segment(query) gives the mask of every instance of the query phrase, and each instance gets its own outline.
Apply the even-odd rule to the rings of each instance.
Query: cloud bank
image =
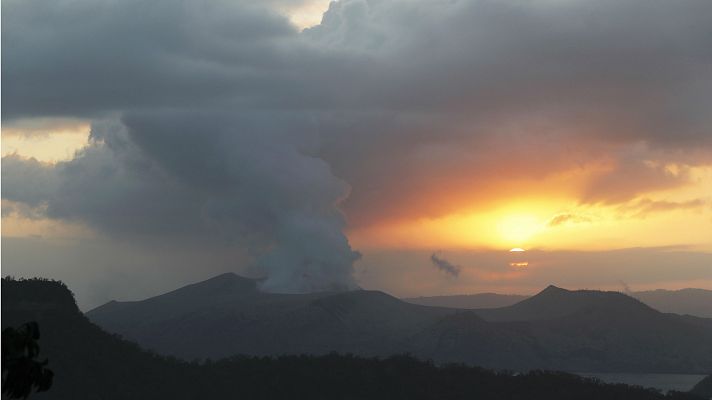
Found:
[[[244,248],[267,279],[265,290],[308,291],[355,287],[353,264],[360,255],[350,247],[343,228],[389,219],[439,216],[475,202],[485,202],[492,193],[511,194],[507,182],[542,179],[565,170],[591,176],[580,190],[580,203],[623,204],[649,191],[689,185],[688,167],[712,164],[712,115],[712,52],[710,48],[712,4],[707,0],[549,1],[452,1],[346,0],[332,2],[319,25],[301,32],[274,8],[285,2],[226,1],[10,0],[3,2],[3,122],[55,117],[91,120],[91,143],[72,160],[49,165],[12,155],[3,158],[3,198],[41,210],[51,219],[81,222],[110,237],[131,242],[222,243],[228,248]],[[669,204],[649,203],[640,212],[673,207]],[[421,193],[449,193],[436,202]],[[668,164],[682,165],[672,174]]]

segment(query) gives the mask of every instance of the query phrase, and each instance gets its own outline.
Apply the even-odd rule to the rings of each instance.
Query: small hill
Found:
[[[468,311],[446,316],[417,334],[412,340],[420,347],[418,354],[426,358],[433,359],[440,362],[450,362],[477,363],[477,365],[500,369],[527,370],[533,368],[548,367],[545,352],[538,347],[537,339],[514,327],[501,324],[487,322],[472,312]]]
[[[550,286],[538,294],[514,305],[497,309],[473,310],[476,314],[487,321],[505,323],[513,329],[518,329],[524,337],[534,337],[547,367],[573,371],[650,372],[693,371],[704,372],[712,367],[712,327],[707,320],[692,317],[661,313],[633,298],[618,292],[608,292],[584,290],[572,291]]]
[[[548,320],[568,316],[582,311],[594,309],[607,310],[611,312],[619,312],[624,311],[634,313],[654,313],[654,310],[637,300],[618,292],[608,292],[588,290],[571,291],[553,286],[549,286],[536,295],[510,306],[501,308],[476,310],[475,312],[487,321],[527,321]]]
[[[561,400],[574,398],[584,400],[604,399],[617,400],[700,400],[696,396],[679,393],[663,395],[656,391],[624,385],[610,385],[564,373],[535,371],[515,376],[462,365],[439,366],[407,356],[395,356],[384,359],[365,358],[333,354],[316,357],[300,355],[265,358],[237,356],[213,362],[191,363],[156,355],[100,329],[79,312],[68,289],[60,282],[44,280],[16,280],[2,279],[2,327],[18,325],[29,320],[38,321],[41,332],[41,356],[49,358],[49,366],[55,373],[54,383],[48,392],[33,394],[32,399],[83,400],[93,399],[114,400],[124,399],[179,400],[212,398],[225,399],[297,399],[364,400],[369,399],[462,400],[475,398],[485,400]],[[327,305],[346,313],[359,312],[358,300],[347,296]],[[381,296],[367,298],[381,305],[396,304]],[[469,314],[461,317],[478,321],[476,316]]]
[[[661,312],[688,315],[704,318],[712,318],[712,290],[688,288],[677,290],[665,290],[661,289],[635,292],[628,294],[632,297]],[[430,306],[465,309],[483,309],[508,307],[526,299],[530,296],[518,295],[505,295],[493,293],[481,293],[477,294],[440,296],[409,298],[403,300],[411,303]]]

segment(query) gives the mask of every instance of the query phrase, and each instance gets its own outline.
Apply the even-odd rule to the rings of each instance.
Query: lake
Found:
[[[621,383],[659,389],[665,392],[670,390],[683,391],[688,391],[694,387],[697,383],[703,379],[706,375],[672,374],[644,374],[622,373],[576,373],[581,376],[597,378],[606,383]]]

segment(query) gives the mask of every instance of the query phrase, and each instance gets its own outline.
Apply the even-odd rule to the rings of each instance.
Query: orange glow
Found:
[[[36,120],[19,120],[2,127],[2,156],[17,154],[23,157],[34,158],[43,162],[53,162],[69,160],[74,157],[76,151],[80,150],[88,144],[91,126],[87,121],[60,119],[41,119]]]
[[[504,216],[497,224],[497,231],[503,243],[522,244],[530,240],[534,235],[542,230],[544,222],[535,216],[530,214],[513,214]]]
[[[464,249],[492,249],[535,248],[551,250],[581,250],[588,251],[635,247],[680,246],[697,251],[712,252],[712,191],[712,170],[712,166],[690,168],[690,174],[695,181],[688,185],[655,192],[646,193],[621,204],[581,204],[574,194],[563,195],[548,187],[538,194],[533,191],[526,196],[513,199],[494,194],[485,206],[453,212],[437,218],[423,218],[407,220],[383,221],[348,231],[349,239],[355,247],[361,249],[422,249],[441,248]],[[692,206],[676,207],[675,204]],[[566,186],[564,193],[571,189]]]
[[[533,178],[503,179],[493,178],[485,189],[468,185],[461,181],[434,181],[433,185],[443,184],[447,187],[423,192],[398,208],[408,210],[404,215],[390,219],[386,216],[364,222],[355,218],[361,224],[347,232],[351,244],[359,250],[382,249],[509,249],[513,252],[526,249],[565,250],[603,250],[632,247],[680,246],[697,251],[712,252],[712,163],[694,166],[673,163],[645,162],[651,167],[663,166],[673,176],[689,175],[689,184],[666,188],[658,187],[617,203],[593,202],[586,203],[582,200],[588,183],[611,171],[616,163],[604,156],[572,168],[562,165],[562,170]],[[2,155],[17,153],[25,157],[35,157],[41,161],[54,162],[71,158],[75,151],[86,145],[90,127],[86,120],[51,120],[2,126]],[[64,226],[58,227],[57,222],[6,215],[3,219],[3,236],[47,235],[51,232],[65,232]],[[503,168],[522,167],[507,163]]]

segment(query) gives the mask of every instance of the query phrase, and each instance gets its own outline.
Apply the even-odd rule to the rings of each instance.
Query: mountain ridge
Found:
[[[437,365],[408,356],[398,355],[380,359],[331,354],[317,357],[304,355],[263,358],[236,356],[216,361],[187,362],[154,354],[105,331],[93,324],[79,311],[68,288],[57,281],[41,280],[10,280],[3,278],[2,283],[2,327],[16,326],[29,320],[38,321],[41,330],[40,355],[48,358],[48,365],[55,373],[55,381],[49,391],[31,395],[39,399],[76,400],[170,399],[175,400],[206,398],[292,399],[297,398],[359,400],[386,399],[455,400],[476,398],[486,400],[506,398],[512,400],[565,400],[573,398],[584,400],[697,400],[697,397],[682,393],[662,394],[654,390],[618,384],[614,385],[565,373],[534,371],[522,374],[492,371],[460,365]],[[459,316],[472,321],[480,319],[472,313],[464,313]]]
[[[685,289],[673,290],[659,289],[647,291],[629,292],[625,294],[636,299],[661,312],[705,318],[712,318],[712,290],[693,288],[683,288]],[[499,308],[513,305],[532,296],[526,295],[487,293],[477,293],[473,294],[465,294],[403,298],[403,300],[414,304],[442,307],[468,309]]]
[[[593,308],[603,308],[613,312],[619,312],[622,306],[629,311],[648,312],[655,311],[640,301],[619,292],[586,290],[569,290],[550,285],[537,294],[508,307],[472,310],[485,319],[491,321],[529,321],[559,318]]]
[[[223,276],[219,279],[190,285],[157,297],[126,304],[108,303],[85,314],[94,322],[111,332],[117,333],[159,353],[186,358],[218,358],[240,353],[251,355],[352,353],[365,356],[384,356],[405,352],[442,362],[461,362],[493,368],[524,370],[535,368],[621,372],[705,372],[712,369],[712,359],[703,356],[712,352],[712,325],[703,320],[661,313],[634,299],[617,292],[575,291],[549,286],[536,295],[512,306],[495,309],[464,310],[410,304],[383,292],[363,290],[301,294],[266,293],[255,290],[238,276]],[[200,296],[203,291],[210,291],[210,296]],[[224,290],[213,291],[215,284]]]

